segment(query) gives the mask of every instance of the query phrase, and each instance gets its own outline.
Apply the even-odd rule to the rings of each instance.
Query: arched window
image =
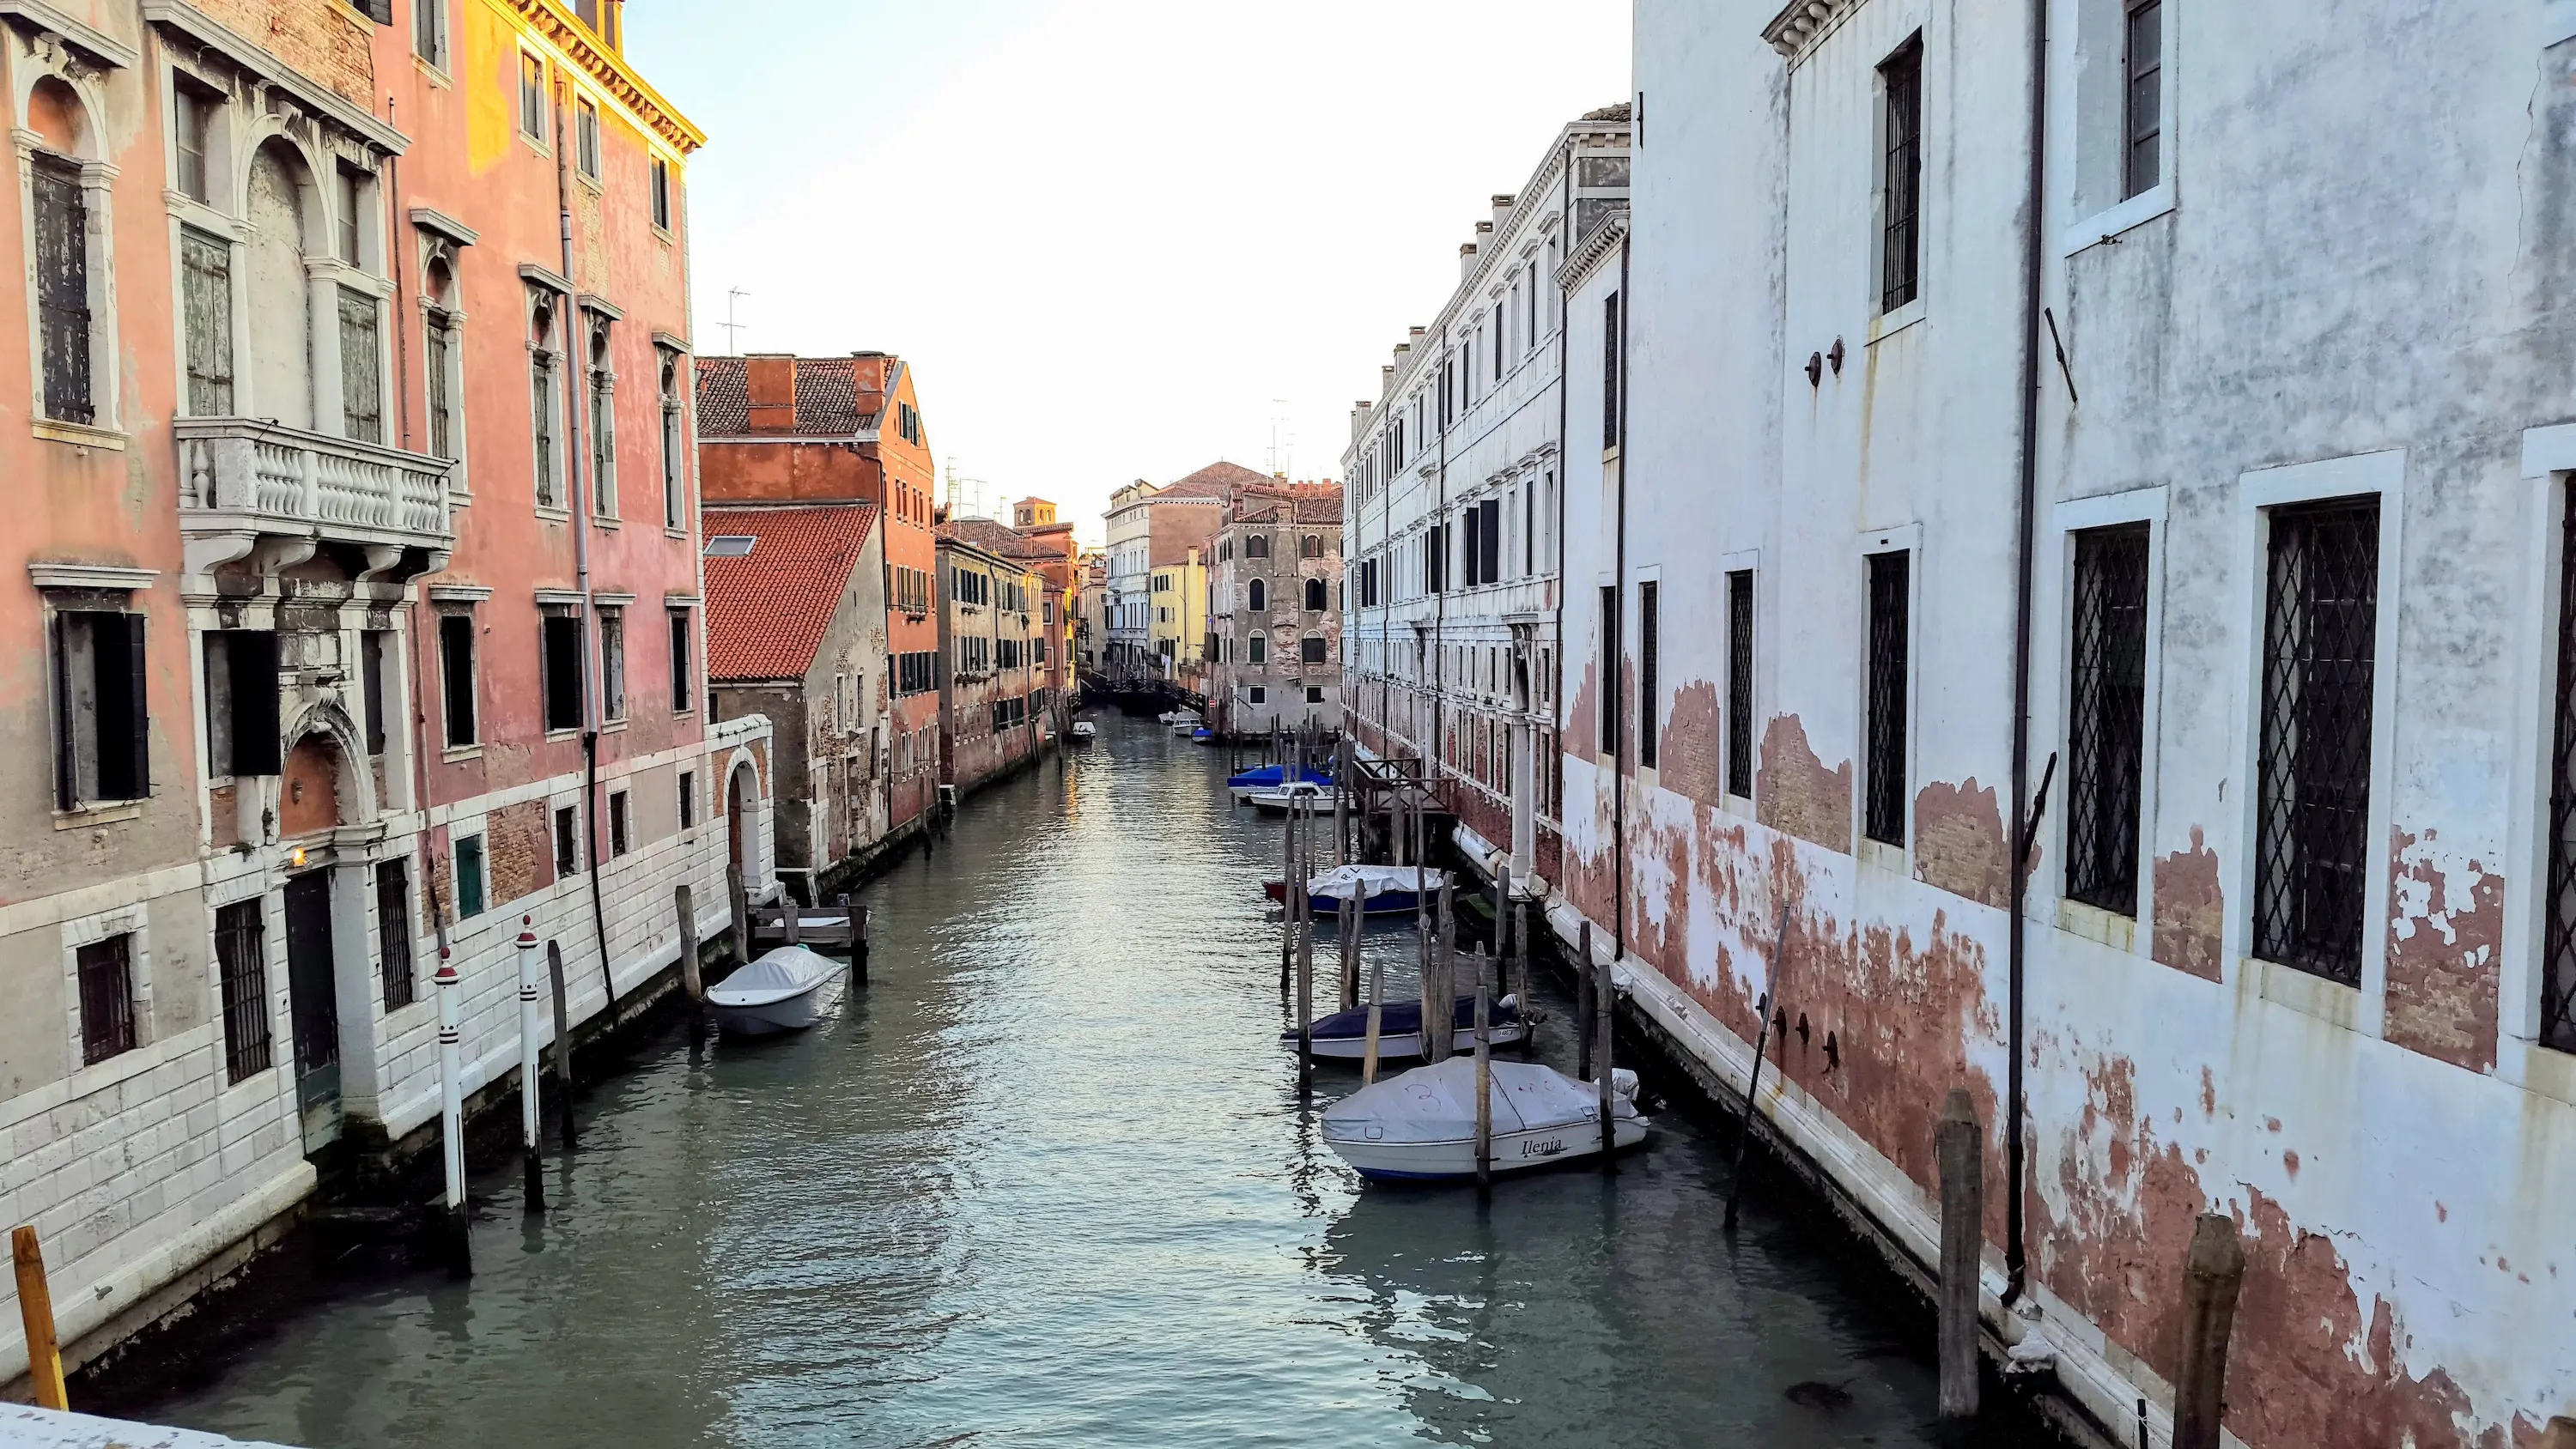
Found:
[[[1245,539],[1244,558],[1249,559],[1267,559],[1269,555],[1269,547],[1267,537],[1253,534]]]
[[[1301,544],[1301,556],[1307,558],[1320,558],[1324,556],[1323,540],[1317,535],[1308,535],[1303,537]]]
[[[1304,586],[1304,608],[1311,612],[1320,612],[1327,608],[1327,585],[1321,577],[1306,579]]]
[[[539,508],[556,509],[565,507],[557,449],[558,412],[554,326],[555,297],[548,291],[531,287],[530,349],[534,499]]]
[[[462,458],[461,349],[458,345],[453,258],[445,241],[436,242],[423,275],[422,298],[424,313],[424,378],[427,391],[428,444],[431,455],[453,462]]]
[[[1267,591],[1265,581],[1258,579],[1253,579],[1248,583],[1247,598],[1248,607],[1251,612],[1267,612]]]
[[[661,436],[663,483],[666,528],[677,530],[685,527],[685,489],[684,404],[680,391],[680,354],[664,349],[660,359]]]
[[[613,388],[615,379],[610,344],[610,322],[603,317],[593,321],[588,346],[590,407],[588,421],[591,432],[593,516],[610,519],[619,515],[616,484]]]
[[[35,323],[40,363],[36,400],[40,417],[69,424],[113,427],[114,328],[105,310],[108,296],[103,228],[110,214],[106,177],[98,162],[98,142],[88,109],[70,81],[48,74],[35,81],[26,99],[26,125],[36,140],[26,153],[32,224]]]

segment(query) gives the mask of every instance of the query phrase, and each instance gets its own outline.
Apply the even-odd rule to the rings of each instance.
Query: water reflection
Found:
[[[1319,1110],[1358,1083],[1355,1070],[1326,1066],[1306,1103],[1276,1036],[1294,1017],[1278,983],[1278,926],[1258,887],[1278,869],[1280,828],[1225,799],[1220,756],[1140,722],[1107,718],[1099,741],[969,802],[934,859],[912,858],[864,893],[876,916],[872,981],[820,1029],[780,1040],[694,1044],[683,1030],[585,1102],[581,1151],[549,1164],[552,1215],[525,1219],[513,1169],[479,1182],[473,1282],[401,1274],[324,1294],[235,1355],[208,1384],[144,1411],[168,1421],[327,1448],[443,1443],[649,1449],[689,1445],[1381,1444],[1407,1439],[1506,1444],[1928,1444],[1931,1375],[1802,1228],[1752,1206],[1735,1245],[1718,1231],[1724,1168],[1715,1143],[1672,1114],[1614,1177],[1579,1165],[1474,1191],[1362,1187],[1318,1139]],[[1368,926],[1362,971],[1382,961],[1390,1000],[1415,992],[1410,924]],[[1572,1065],[1563,1003],[1542,992],[1541,1054]],[[1332,990],[1330,945],[1316,953],[1321,991]]]

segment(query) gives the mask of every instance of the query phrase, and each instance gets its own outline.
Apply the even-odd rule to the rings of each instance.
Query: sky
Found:
[[[1629,94],[1628,0],[906,0],[635,0],[627,6],[627,54],[642,75],[711,137],[687,170],[695,339],[699,351],[896,352],[911,361],[933,450],[971,512],[1040,495],[1096,545],[1109,492],[1139,477],[1164,484],[1219,458],[1304,479],[1339,477],[1353,401],[1375,397],[1381,368],[1409,324],[1429,323],[1458,281],[1457,251],[1498,194],[1523,185],[1564,122]]]

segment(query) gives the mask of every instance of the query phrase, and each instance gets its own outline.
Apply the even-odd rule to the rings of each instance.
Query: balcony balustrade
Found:
[[[247,417],[177,418],[172,425],[180,456],[179,506],[191,588],[211,594],[216,571],[236,566],[267,573],[301,562],[326,547],[353,550],[352,572],[356,577],[407,576],[443,567],[454,540],[449,481],[451,462],[375,443],[315,433]]]

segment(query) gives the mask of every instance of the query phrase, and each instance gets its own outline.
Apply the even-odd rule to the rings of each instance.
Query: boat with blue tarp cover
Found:
[[[1317,901],[1316,914],[1328,918],[1335,914],[1337,901],[1352,900],[1364,915],[1415,914],[1425,894],[1435,894],[1448,879],[1448,872],[1413,866],[1349,864],[1322,871],[1307,881],[1306,893]],[[1265,881],[1264,892],[1272,901],[1286,902],[1286,881]]]
[[[1311,1047],[1316,1058],[1359,1060],[1365,1058],[1368,1010],[1365,1005],[1319,1018],[1310,1024]],[[1420,1030],[1422,1013],[1419,1001],[1386,1002],[1381,1008],[1379,1055],[1381,1061],[1411,1060],[1421,1056]],[[1519,1042],[1526,1035],[1516,998],[1507,994],[1494,1004],[1489,1015],[1489,1040],[1495,1047]],[[1453,1049],[1464,1053],[1474,1050],[1474,996],[1457,997],[1453,1013]],[[1298,1037],[1293,1030],[1282,1033],[1282,1044],[1293,1051]]]
[[[1291,778],[1316,785],[1329,785],[1333,783],[1333,775],[1330,769],[1311,765],[1303,767],[1273,764],[1240,771],[1230,776],[1227,781],[1228,789],[1237,801],[1245,801],[1254,793],[1274,791]]]

